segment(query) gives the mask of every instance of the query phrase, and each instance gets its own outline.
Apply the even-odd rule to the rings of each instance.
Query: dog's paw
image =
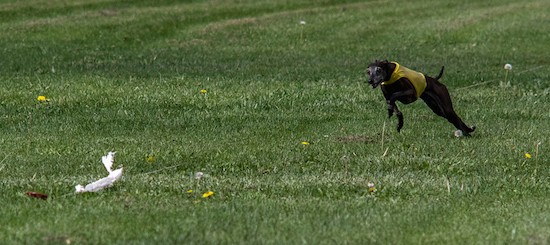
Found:
[[[397,132],[400,132],[403,126],[403,122],[398,122],[397,127]]]

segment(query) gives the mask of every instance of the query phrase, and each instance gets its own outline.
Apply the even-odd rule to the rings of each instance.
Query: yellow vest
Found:
[[[386,81],[381,84],[384,85],[388,85],[393,83],[401,78],[405,77],[409,80],[410,80],[414,87],[417,93],[417,98],[421,96],[421,95],[424,91],[427,85],[426,80],[424,74],[415,71],[399,65],[397,62],[390,62],[396,65],[396,67],[394,71],[391,75],[390,81]]]

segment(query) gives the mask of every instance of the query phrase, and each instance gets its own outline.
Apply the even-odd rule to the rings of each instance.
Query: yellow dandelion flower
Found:
[[[215,194],[213,193],[215,192],[209,191],[204,193],[203,193],[202,197],[205,198],[207,198]]]
[[[524,158],[531,159],[532,158],[531,154],[527,153],[526,152],[524,156],[526,157]]]
[[[301,144],[304,145],[309,145],[311,144],[307,141],[302,141]]]
[[[190,189],[185,192],[189,193],[193,193],[193,191],[194,190]]]
[[[207,90],[205,89],[201,89],[200,92],[202,94],[206,94],[207,92]]]
[[[146,157],[146,161],[150,163],[156,162],[154,161],[157,159],[155,159],[154,155],[147,155]]]
[[[42,96],[38,96],[37,99],[39,102],[44,102],[48,100],[46,97],[41,95]]]

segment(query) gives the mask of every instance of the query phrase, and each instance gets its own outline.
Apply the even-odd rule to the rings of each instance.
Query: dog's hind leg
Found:
[[[432,110],[435,113],[440,116],[445,118],[457,128],[461,130],[466,135],[468,135],[476,129],[468,127],[456,113],[453,108],[451,99],[447,90],[443,85],[437,89],[438,93],[431,91],[425,91],[421,97],[425,102]]]
[[[469,133],[474,132],[475,128],[476,127],[468,127],[463,121],[456,113],[453,107],[452,101],[449,93],[446,87],[442,84],[438,82],[435,83],[441,88],[442,92],[436,94],[440,99],[442,103],[441,106],[445,115],[445,118],[450,122],[458,129],[459,129],[468,137]]]
[[[438,105],[440,105],[440,103],[436,97],[427,94],[430,92],[425,92],[421,97],[428,106],[434,113],[438,115],[438,116],[445,117],[445,115],[442,108]]]

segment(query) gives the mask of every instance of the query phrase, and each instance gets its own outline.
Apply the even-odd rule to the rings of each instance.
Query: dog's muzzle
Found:
[[[374,89],[379,86],[381,82],[375,82],[374,80],[370,80],[369,78],[368,83],[368,84],[372,86],[373,90]]]

